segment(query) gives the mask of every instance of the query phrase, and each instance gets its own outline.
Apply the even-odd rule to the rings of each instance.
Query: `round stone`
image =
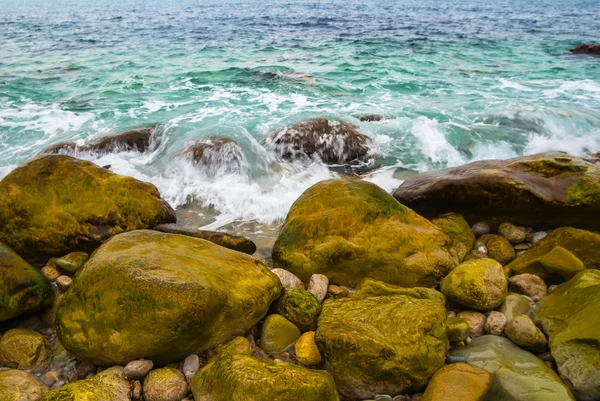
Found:
[[[177,369],[169,367],[165,367],[157,370],[150,371],[144,380],[143,387],[143,393],[145,401],[180,401],[188,394],[188,386],[184,375]]]
[[[322,357],[320,353],[315,341],[315,331],[310,331],[301,335],[299,339],[296,342],[294,347],[295,347],[296,356],[299,362],[306,366],[312,366],[317,365],[322,362]]]
[[[485,327],[485,332],[489,334],[494,335],[500,336],[503,332],[507,324],[507,319],[505,315],[501,312],[495,311],[491,311],[486,320]]]
[[[476,237],[479,237],[490,233],[491,230],[489,224],[488,224],[484,222],[476,222],[471,228],[471,229]]]
[[[49,364],[51,356],[51,351],[49,343],[42,335],[37,332],[27,329],[18,328],[7,331],[0,340],[0,360],[6,365],[13,368],[24,369],[39,370],[43,369]]]

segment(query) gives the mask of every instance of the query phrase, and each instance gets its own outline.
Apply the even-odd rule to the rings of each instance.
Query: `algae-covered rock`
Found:
[[[312,366],[317,365],[322,362],[322,357],[319,350],[315,340],[315,331],[310,331],[301,335],[294,345],[296,356],[299,362],[306,366]]]
[[[47,386],[34,376],[21,370],[12,369],[0,371],[0,400],[5,401],[40,401],[49,390]]]
[[[428,299],[418,299],[402,295],[390,295],[374,297],[351,297],[334,300],[325,300],[319,320],[316,335],[316,341],[325,361],[326,368],[334,377],[340,394],[349,400],[361,400],[373,397],[377,394],[396,394],[404,391],[414,385],[422,385],[443,365],[448,344],[446,333],[446,308],[438,302]]]
[[[598,312],[600,308],[600,270],[588,270],[580,273],[568,282],[564,283],[538,303],[534,314],[536,321],[542,325],[543,329],[549,336],[550,349],[558,368],[559,373],[565,382],[570,386],[578,400],[589,401],[600,399],[600,318]]]
[[[509,263],[515,259],[516,254],[514,249],[510,242],[505,238],[501,236],[493,234],[486,234],[481,237],[477,240],[478,244],[480,242],[484,244],[487,250],[487,254],[490,258],[495,260],[504,265]]]
[[[570,227],[562,227],[553,231],[537,243],[530,249],[507,266],[513,274],[531,273],[539,276],[546,281],[567,281],[584,269],[600,269],[600,234]]]
[[[459,260],[462,261],[467,254],[471,251],[475,242],[475,236],[471,228],[462,215],[455,213],[448,213],[431,220],[437,226],[452,239],[453,243],[452,247],[457,253]]]
[[[130,401],[130,385],[129,381],[123,378],[123,368],[119,366],[115,366],[105,370],[89,379],[76,381],[57,388],[48,392],[42,401]]]
[[[600,167],[581,159],[561,152],[550,152],[504,160],[492,160],[480,161],[457,167],[423,173],[408,178],[394,193],[394,197],[407,206],[426,217],[433,217],[446,212],[459,212],[470,222],[486,221],[495,223],[510,222],[514,224],[537,227],[558,226],[571,226],[596,230],[600,222],[596,216],[600,216]]]
[[[78,273],[59,306],[57,317],[57,331],[60,341],[69,352],[81,359],[90,360],[97,364],[123,364],[142,357],[160,363],[179,361],[192,353],[200,353],[243,333],[264,317],[272,301],[280,295],[281,287],[278,278],[263,265],[245,254],[224,248],[207,241],[174,234],[166,234],[149,230],[140,230],[121,234],[110,239],[97,250]]]
[[[261,337],[260,346],[266,353],[275,353],[283,351],[290,346],[300,337],[301,333],[297,326],[284,317],[278,314],[271,314],[265,320],[261,332]]]
[[[246,338],[238,337],[218,350],[216,355],[212,358],[197,372],[192,381],[191,386],[195,401],[339,401],[339,397],[332,377],[328,372],[320,370],[311,370],[295,365],[283,362],[277,362],[267,359],[258,359],[251,356],[252,347]]]
[[[464,319],[456,317],[449,317],[447,321],[447,326],[448,330],[447,334],[448,336],[448,340],[453,343],[464,341],[469,337],[470,333],[470,327],[468,322]]]
[[[451,351],[451,355],[465,358],[468,363],[484,369],[492,374],[492,383],[487,401],[574,401],[572,394],[561,381],[557,374],[545,365],[543,361],[532,354],[518,347],[506,338],[492,335],[487,335],[473,339],[470,345],[464,348],[456,348]]]
[[[429,383],[420,401],[484,401],[485,397],[488,393],[491,386],[492,378],[489,372],[476,366],[465,363],[456,363],[445,366],[436,372]]]
[[[481,310],[488,310],[493,309],[501,304],[507,292],[508,282],[501,265],[497,262],[491,259],[475,259],[462,263],[451,272],[443,279],[440,287],[443,294],[450,300],[465,306]]]
[[[299,289],[285,290],[283,294],[276,304],[276,312],[283,316],[297,326],[303,332],[315,330],[318,316],[321,309],[321,305],[312,294],[307,291]]]
[[[531,306],[529,303],[522,295],[514,293],[509,293],[505,298],[502,304],[498,310],[505,315],[508,324],[515,316],[522,315],[528,315],[531,310]]]
[[[37,332],[32,330],[21,328],[17,328],[6,331],[0,340],[0,361],[9,367],[23,369],[40,370],[46,367],[50,361],[52,355],[49,342],[43,336]]]
[[[405,295],[420,299],[429,299],[437,301],[445,305],[446,301],[446,297],[440,292],[430,288],[419,287],[407,288],[367,278],[360,283],[352,294],[352,296],[357,297],[382,296],[389,295]]]
[[[43,309],[51,304],[54,296],[51,284],[42,274],[9,248],[0,243],[0,322],[24,315],[36,312]]]
[[[144,379],[143,387],[144,401],[180,401],[188,394],[188,385],[184,375],[178,370],[172,367],[164,367],[149,372]]]
[[[254,242],[242,236],[216,231],[200,230],[189,228],[172,223],[167,223],[154,227],[154,230],[160,231],[165,233],[186,235],[195,238],[204,239],[227,248],[246,253],[250,255],[254,254],[256,250],[256,246]]]
[[[60,258],[58,258],[54,261],[55,265],[65,272],[70,274],[74,274],[82,267],[84,263],[88,258],[89,254],[85,252],[73,252]]]
[[[27,260],[40,259],[51,256],[61,256],[73,251],[91,251],[111,236],[126,231],[153,227],[162,223],[175,222],[175,213],[152,184],[142,182],[132,178],[115,174],[90,162],[63,155],[46,155],[31,161],[9,173],[0,183],[0,240]]]
[[[332,283],[355,287],[364,277],[406,286],[434,286],[458,263],[457,258],[451,250],[452,240],[436,226],[396,201],[382,189],[371,183],[350,179],[334,179],[320,182],[306,190],[291,208],[273,250],[273,265],[292,272],[306,283],[314,273],[325,274]]]

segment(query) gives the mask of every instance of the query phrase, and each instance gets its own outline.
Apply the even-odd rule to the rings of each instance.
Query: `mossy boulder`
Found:
[[[372,183],[347,178],[322,181],[309,188],[292,206],[273,249],[273,266],[288,270],[307,283],[313,274],[325,274],[333,284],[355,286],[366,277],[408,287],[417,286],[435,286],[459,261],[452,250],[452,240],[436,226],[399,203],[383,190]]]
[[[275,353],[283,351],[293,344],[300,337],[301,333],[297,326],[281,315],[277,314],[273,314],[266,317],[261,330],[260,346],[266,353]]]
[[[511,244],[506,238],[499,235],[491,234],[487,234],[478,238],[477,242],[485,245],[487,252],[488,257],[497,261],[503,265],[507,264],[514,260],[516,256],[516,252]]]
[[[310,370],[296,365],[283,362],[277,362],[267,359],[258,359],[252,356],[252,347],[246,338],[238,337],[231,342],[219,348],[215,356],[194,375],[191,386],[195,401],[339,401],[334,381],[328,372],[321,370]]]
[[[17,328],[6,331],[0,340],[0,361],[9,367],[23,369],[40,370],[44,369],[49,363],[52,356],[50,345],[47,339],[37,332],[32,330],[21,328]]]
[[[115,366],[105,370],[89,379],[76,381],[57,388],[48,392],[42,401],[130,401],[130,382],[123,377],[123,368],[119,366]]]
[[[300,289],[284,290],[282,297],[277,302],[275,308],[276,312],[283,316],[293,323],[303,332],[311,331],[316,329],[317,319],[321,309],[321,305],[311,293]]]
[[[440,287],[441,291],[448,299],[461,305],[480,310],[490,310],[495,308],[501,304],[507,292],[508,286],[508,280],[500,264],[492,259],[475,259],[462,263],[451,272],[443,279]]]
[[[43,309],[51,304],[54,296],[51,283],[42,274],[9,248],[0,243],[0,321],[3,321],[39,311]]]
[[[535,319],[549,336],[550,349],[557,365],[559,373],[563,379],[570,387],[578,400],[589,401],[600,399],[600,317],[598,313],[600,309],[600,270],[586,270],[560,286],[554,291],[539,302],[534,314]]]
[[[534,355],[516,346],[509,340],[503,337],[491,335],[487,335],[472,339],[471,344],[463,348],[456,348],[451,351],[452,356],[465,358],[466,362],[486,370],[492,375],[492,383],[487,400],[500,401],[576,401],[570,391],[562,382],[556,373],[541,360]]]
[[[446,308],[436,300],[420,299],[402,295],[390,295],[373,297],[351,297],[334,300],[325,300],[319,320],[316,335],[316,342],[325,361],[326,368],[334,377],[340,394],[349,400],[362,400],[374,397],[377,394],[395,394],[403,392],[413,386],[424,385],[431,376],[443,365],[449,344],[446,335]]]
[[[40,401],[49,390],[47,386],[42,383],[37,377],[21,370],[12,369],[0,371],[0,401]]]
[[[120,176],[89,162],[62,155],[46,155],[31,161],[9,173],[0,183],[0,240],[27,260],[43,260],[53,256],[61,256],[74,251],[92,251],[104,241],[114,235],[126,231],[153,227],[159,224],[176,222],[175,213],[152,184],[142,182],[130,177]]]
[[[592,269],[600,269],[600,234],[570,227],[562,227],[553,231],[537,243],[530,249],[507,266],[513,275],[527,273],[535,274],[547,281],[564,281],[569,280],[585,268]]]
[[[453,240],[452,248],[455,250],[460,261],[462,261],[465,257],[472,249],[475,242],[475,236],[469,225],[462,215],[455,213],[448,213],[431,220],[433,224],[437,225],[445,233]]]
[[[422,173],[407,179],[394,193],[394,197],[400,202],[426,217],[434,217],[446,212],[456,212],[462,214],[471,223],[482,221],[494,223],[510,222],[514,224],[537,227],[551,227],[570,226],[595,230],[600,222],[600,195],[600,167],[575,156],[559,152],[550,152],[504,160],[485,160],[447,169]]]
[[[490,373],[485,370],[473,365],[459,362],[445,366],[436,372],[429,383],[420,401],[448,401],[452,400],[461,401],[484,401],[490,389],[492,380]]]
[[[375,296],[398,295],[404,295],[419,299],[429,299],[437,301],[444,305],[446,304],[446,297],[440,292],[430,288],[418,287],[408,288],[367,278],[360,283],[352,294],[353,297],[368,297]]]
[[[272,301],[279,297],[281,290],[280,280],[263,265],[245,254],[224,248],[207,241],[174,234],[166,234],[149,230],[140,230],[116,235],[106,242],[94,253],[79,272],[59,305],[57,316],[57,331],[60,341],[68,351],[77,357],[100,365],[121,364],[143,357],[159,364],[179,361],[192,353],[200,353],[242,334],[265,316]]]

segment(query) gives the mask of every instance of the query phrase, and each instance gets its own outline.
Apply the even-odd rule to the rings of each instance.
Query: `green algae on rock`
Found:
[[[510,222],[515,224],[538,227],[574,226],[580,228],[597,229],[600,222],[596,216],[600,216],[600,169],[595,165],[577,157],[561,152],[550,152],[504,160],[491,160],[479,161],[460,166],[437,171],[425,172],[409,178],[394,192],[394,197],[400,202],[426,217],[434,217],[442,213],[451,212],[461,213],[469,222],[486,221],[494,223]]]
[[[477,242],[480,242],[484,244],[487,250],[488,257],[497,261],[503,265],[510,263],[511,261],[515,259],[516,254],[514,249],[510,242],[505,238],[499,235],[491,234],[487,234],[478,238]]]
[[[568,282],[562,284],[555,290],[539,302],[534,314],[536,321],[542,325],[543,329],[549,336],[550,349],[558,368],[559,373],[564,380],[571,388],[578,400],[589,401],[600,399],[600,320],[598,312],[600,308],[600,270],[587,270],[580,273]]]
[[[322,181],[307,189],[292,206],[273,249],[274,266],[290,271],[306,283],[313,274],[325,274],[333,284],[355,286],[365,277],[406,286],[435,286],[459,261],[451,250],[452,240],[436,226],[399,203],[382,189],[368,182],[346,178]]]
[[[47,386],[42,383],[38,378],[24,371],[15,369],[0,370],[0,401],[40,401],[49,390]]]
[[[390,295],[374,297],[352,297],[325,301],[318,322],[316,341],[324,359],[326,368],[333,376],[341,395],[350,400],[363,400],[373,397],[377,394],[398,394],[414,386],[424,385],[431,376],[443,365],[449,344],[446,335],[446,322],[447,314],[445,306],[436,301],[428,299],[418,299],[403,295]]]
[[[464,341],[469,337],[470,333],[470,327],[468,323],[465,319],[457,317],[448,317],[447,322],[447,332],[448,340],[453,343]]]
[[[316,329],[317,319],[321,309],[321,306],[314,296],[307,291],[298,289],[284,291],[280,299],[276,301],[275,309],[277,313],[283,316],[294,324],[303,332],[312,331]]]
[[[472,339],[471,344],[463,348],[456,348],[451,351],[451,355],[466,358],[466,362],[486,370],[492,374],[492,383],[487,400],[492,401],[575,401],[571,393],[554,371],[545,365],[543,361],[532,354],[516,346],[509,340],[503,337],[491,335],[487,335]]]
[[[54,264],[64,272],[72,275],[76,273],[83,265],[85,261],[89,258],[89,254],[85,252],[73,252],[61,257],[54,260]]]
[[[195,375],[192,381],[191,386],[195,401],[340,401],[334,381],[328,372],[321,370],[310,370],[297,365],[252,357],[252,348],[248,340],[238,337],[223,346],[219,347],[216,353]]]
[[[119,366],[115,366],[105,370],[89,379],[75,381],[49,391],[42,400],[44,401],[130,401],[130,385],[129,381],[123,378],[123,368]]]
[[[195,238],[204,239],[227,248],[252,255],[256,252],[256,246],[254,242],[244,237],[228,233],[222,232],[190,229],[173,223],[167,223],[154,227],[154,230],[160,231],[165,233],[187,235]]]
[[[440,287],[441,291],[449,300],[465,306],[480,310],[490,310],[495,308],[501,304],[507,292],[508,286],[508,280],[500,264],[492,259],[474,259],[463,263],[458,266],[443,279]]]
[[[368,297],[375,296],[398,295],[404,295],[419,299],[429,299],[437,301],[444,305],[446,304],[446,297],[440,292],[430,288],[419,287],[407,288],[392,284],[367,278],[360,282],[352,294],[353,297]]]
[[[297,326],[281,315],[277,314],[273,314],[266,317],[262,327],[260,341],[260,346],[266,353],[275,353],[283,351],[293,344],[301,335],[301,333]]]
[[[0,243],[0,322],[39,311],[50,305],[54,297],[54,292],[51,284],[42,274],[9,248]]]
[[[0,361],[9,367],[23,369],[40,370],[44,369],[50,361],[52,355],[49,342],[39,333],[32,330],[21,328],[15,328],[5,332],[0,341]]]
[[[431,222],[441,228],[441,230],[449,236],[453,242],[452,247],[456,252],[460,262],[461,262],[472,249],[475,242],[475,236],[469,225],[462,215],[455,213],[448,213],[431,220]]]
[[[0,240],[27,260],[40,260],[53,256],[61,256],[74,251],[92,251],[108,238],[121,232],[152,227],[164,223],[174,222],[176,218],[173,209],[162,199],[156,187],[129,177],[117,175],[90,162],[63,155],[46,155],[31,161],[9,173],[0,183]]]
[[[265,316],[272,301],[278,298],[281,292],[280,280],[263,265],[245,254],[227,249],[204,240],[173,234],[166,234],[150,230],[139,230],[117,235],[108,240],[92,255],[65,294],[57,312],[57,331],[60,341],[69,352],[79,358],[103,365],[122,364],[143,357],[159,364],[178,361],[193,353],[200,353],[242,334]]]

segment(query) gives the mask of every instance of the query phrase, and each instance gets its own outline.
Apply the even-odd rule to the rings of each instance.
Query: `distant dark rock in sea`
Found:
[[[364,116],[362,116],[358,119],[361,121],[366,122],[376,122],[381,121],[386,119],[384,116],[380,115],[368,115]]]
[[[572,49],[568,50],[572,53],[575,54],[585,54],[589,55],[600,56],[600,44],[581,44]]]

